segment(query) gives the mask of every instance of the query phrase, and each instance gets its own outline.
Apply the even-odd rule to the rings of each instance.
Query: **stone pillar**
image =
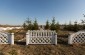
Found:
[[[27,31],[26,36],[26,45],[30,44],[29,43],[29,33]]]
[[[11,42],[10,40],[11,43],[9,44],[14,45],[14,33],[11,33],[11,38],[10,36]]]
[[[55,45],[57,45],[57,32],[55,35]]]

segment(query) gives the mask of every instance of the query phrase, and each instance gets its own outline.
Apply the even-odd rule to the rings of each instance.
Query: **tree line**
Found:
[[[76,20],[73,25],[71,22],[71,20],[68,25],[64,24],[64,28],[62,29],[69,31],[75,31],[76,32],[80,30],[85,30],[85,24],[81,22],[83,24],[78,24],[78,22]]]
[[[24,30],[39,30],[39,24],[37,23],[37,19],[35,19],[33,23],[30,19],[29,17],[24,23],[23,26]],[[47,30],[54,30],[58,31],[60,29],[60,25],[58,21],[56,24],[55,19],[55,18],[54,16],[51,22],[51,24],[47,19],[44,29]]]
[[[71,23],[71,20],[68,25],[65,24],[64,25],[60,25],[59,22],[56,23],[55,21],[55,17],[53,17],[52,21],[50,22],[47,20],[46,23],[44,27],[45,30],[56,30],[56,31],[59,31],[59,30],[74,31],[76,32],[76,31],[83,30],[85,29],[85,25],[83,24],[83,25],[79,25],[77,21],[74,22],[74,24]],[[29,18],[24,22],[23,26],[24,30],[39,30],[39,24],[38,24],[37,19],[34,20],[34,22],[30,20],[30,18]],[[63,27],[63,28],[62,27]],[[61,29],[62,28],[62,29]]]

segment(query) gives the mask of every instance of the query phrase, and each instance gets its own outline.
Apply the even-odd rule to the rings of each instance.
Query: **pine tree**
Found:
[[[30,21],[29,18],[25,21],[26,23],[26,30],[32,30],[33,26],[32,21],[31,23],[31,19]]]
[[[29,30],[32,30],[33,29],[33,25],[31,21],[30,20],[28,27]]]
[[[38,28],[39,30],[38,25],[36,18],[33,24],[33,30],[38,30]]]
[[[56,24],[56,31],[59,31],[60,30],[60,26],[58,21]]]
[[[81,20],[83,25],[82,24],[82,29],[84,29],[85,31],[85,20]],[[84,19],[85,18],[85,14],[83,14]]]
[[[76,20],[74,23],[74,27],[73,31],[78,31],[79,29],[79,27]]]
[[[23,24],[24,31],[26,28],[27,27],[25,21]]]
[[[65,22],[64,26],[64,30],[67,30],[67,26]]]
[[[67,26],[68,31],[73,31],[73,26],[70,20],[68,27]]]
[[[47,19],[45,27],[46,30],[50,29],[49,21]]]
[[[54,16],[50,27],[51,30],[56,30],[55,22],[55,18]]]

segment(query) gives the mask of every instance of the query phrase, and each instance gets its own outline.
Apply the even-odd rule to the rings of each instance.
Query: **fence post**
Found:
[[[11,40],[10,43],[11,41],[11,45],[14,45],[14,33],[11,33]]]
[[[71,34],[68,38],[68,44],[72,44],[73,42],[73,38],[74,34]]]
[[[55,35],[55,45],[57,45],[57,32]]]
[[[29,43],[29,37],[30,39],[29,34],[27,31],[26,36],[26,45],[30,44]]]

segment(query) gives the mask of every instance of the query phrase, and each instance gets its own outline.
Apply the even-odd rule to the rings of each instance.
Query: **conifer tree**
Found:
[[[74,23],[74,27],[73,31],[78,31],[79,29],[79,27],[76,20]]]
[[[56,31],[60,30],[60,26],[58,21],[56,24]]]
[[[70,20],[68,27],[67,26],[68,31],[73,31],[73,26]]]
[[[81,21],[82,25],[82,29],[84,29],[85,31],[85,20],[81,20],[82,22]],[[85,18],[85,14],[83,14],[84,19]]]
[[[31,20],[29,20],[29,17],[25,22],[26,26],[26,30],[32,30],[33,26]]]
[[[51,30],[56,30],[55,22],[55,18],[54,16],[50,27]]]
[[[49,21],[47,19],[45,27],[46,30],[50,29]]]
[[[26,28],[27,27],[25,21],[23,24],[24,31]]]
[[[65,22],[64,26],[64,30],[67,30],[67,26]]]
[[[33,24],[33,30],[38,30],[38,28],[39,30],[38,25],[36,18]]]

